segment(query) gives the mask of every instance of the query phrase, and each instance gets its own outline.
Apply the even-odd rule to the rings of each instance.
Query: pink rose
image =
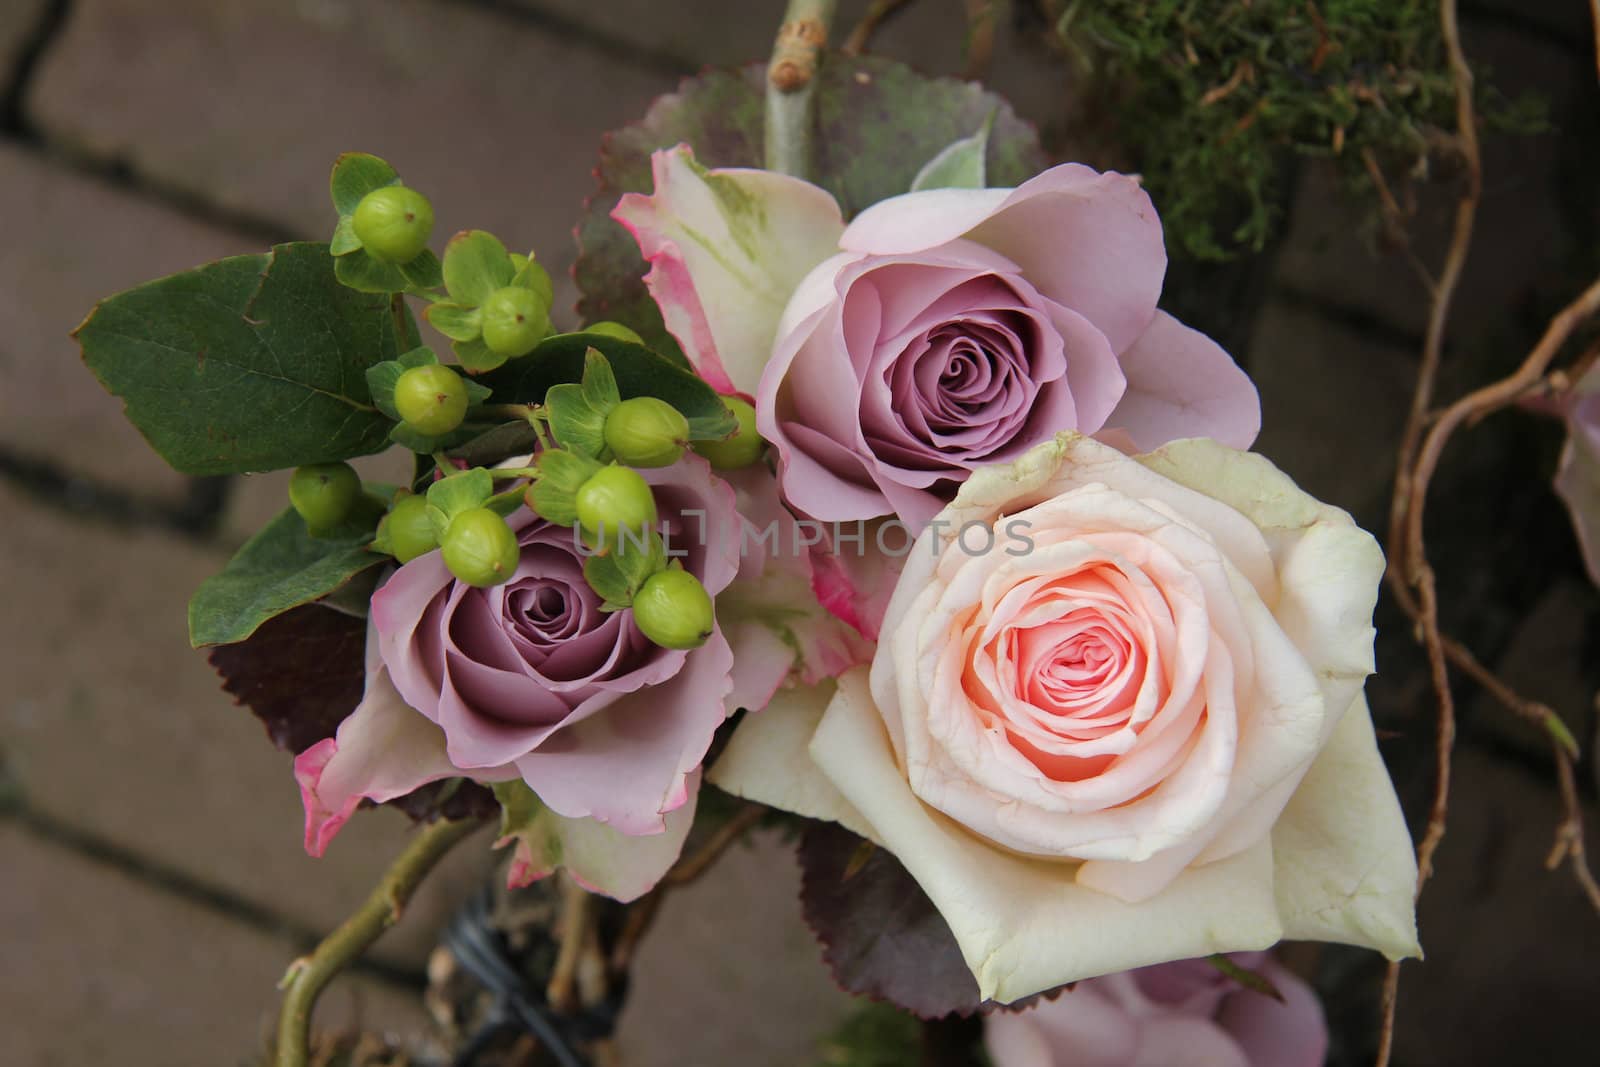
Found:
[[[1136,179],[1072,164],[1055,167],[1015,189],[939,189],[906,194],[873,205],[846,227],[831,196],[804,181],[758,171],[704,171],[682,146],[655,155],[655,194],[625,196],[614,215],[633,231],[653,268],[646,278],[668,324],[699,371],[719,389],[756,395],[759,429],[777,448],[783,495],[800,511],[821,520],[842,521],[894,514],[919,530],[976,467],[1010,460],[1062,430],[1109,431],[1143,449],[1195,435],[1247,448],[1259,427],[1258,399],[1247,377],[1214,342],[1156,309],[1166,262],[1159,218]]]
[[[1321,1007],[1309,985],[1263,954],[1238,954],[1233,961],[1266,977],[1284,998],[1282,1002],[1238,985],[1203,960],[1180,961],[1086,980],[1055,998],[1018,1013],[995,1012],[985,1019],[984,1042],[994,1067],[1322,1067],[1329,1041]]]
[[[983,995],[1005,1002],[1074,981],[1166,961],[1265,948],[1286,937],[1372,945],[1394,958],[1415,953],[1413,852],[1361,692],[1373,660],[1372,613],[1384,562],[1376,543],[1343,512],[1312,499],[1261,457],[1204,440],[1181,441],[1135,457],[1077,434],[1064,434],[1012,464],[978,470],[918,540],[897,583],[870,671],[852,670],[813,699],[781,700],[742,724],[710,776],[724,790],[842,824],[887,848],[903,863],[947,921]],[[803,739],[810,760],[794,758]]]

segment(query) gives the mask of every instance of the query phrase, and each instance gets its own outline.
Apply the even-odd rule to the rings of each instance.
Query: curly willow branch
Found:
[[[1458,202],[1452,240],[1432,300],[1417,384],[1401,446],[1390,518],[1388,583],[1402,608],[1416,623],[1428,656],[1431,678],[1438,700],[1435,792],[1424,837],[1417,847],[1419,897],[1433,870],[1433,861],[1447,825],[1452,751],[1455,737],[1455,710],[1448,669],[1452,663],[1512,712],[1544,728],[1552,744],[1565,812],[1548,866],[1570,859],[1576,879],[1599,914],[1600,891],[1585,858],[1582,818],[1572,770],[1578,747],[1554,710],[1519,695],[1478,661],[1469,649],[1440,632],[1436,576],[1427,558],[1424,529],[1427,493],[1444,449],[1456,430],[1504,408],[1538,388],[1549,386],[1546,371],[1574,332],[1600,310],[1600,280],[1552,320],[1542,338],[1515,372],[1449,405],[1428,428],[1435,380],[1442,355],[1450,304],[1466,260],[1483,183],[1472,96],[1473,78],[1461,47],[1455,0],[1440,0],[1441,27],[1454,78],[1457,101],[1458,142],[1467,167],[1467,184]],[[1399,963],[1390,963],[1383,982],[1377,1067],[1387,1067],[1392,1051],[1399,976]],[[1597,36],[1600,40],[1600,0],[1593,0]]]

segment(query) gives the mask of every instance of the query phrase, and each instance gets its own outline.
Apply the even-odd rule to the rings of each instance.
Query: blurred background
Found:
[[[81,364],[68,334],[101,296],[209,260],[332,231],[324,184],[333,157],[348,149],[381,154],[434,199],[440,235],[475,225],[537,250],[557,278],[559,308],[572,306],[573,229],[601,138],[703,67],[765,57],[782,4],[700,0],[0,0],[0,505],[4,510],[0,630],[7,683],[0,695],[0,1045],[9,1064],[240,1064],[262,1045],[284,965],[356,906],[410,831],[406,818],[388,810],[356,818],[320,862],[303,855],[299,799],[288,766],[183,638],[188,593],[283,503],[283,478],[187,479],[168,471]],[[1260,385],[1265,424],[1257,446],[1309,490],[1382,531],[1429,298],[1406,259],[1440,262],[1455,194],[1449,162],[1414,164],[1386,223],[1372,189],[1350,190],[1348,160],[1331,151],[1272,151],[1266,227],[1218,258],[1198,240],[1175,249],[1168,303],[1227,342]],[[1396,1065],[1591,1062],[1600,926],[1566,872],[1544,869],[1559,810],[1546,742],[1464,685],[1452,824],[1420,913],[1427,962],[1403,969]],[[1506,100],[1536,99],[1544,117],[1520,111],[1486,139],[1479,234],[1456,303],[1439,396],[1449,399],[1514,367],[1545,323],[1600,267],[1600,103],[1588,10],[1581,0],[1477,0],[1462,5],[1468,58]],[[1599,603],[1549,480],[1563,435],[1559,422],[1513,412],[1458,437],[1435,486],[1430,531],[1447,626],[1527,695],[1552,704],[1587,746],[1594,739]],[[672,895],[643,952],[618,1037],[627,1064],[816,1064],[819,1039],[848,1012],[799,916],[796,867],[781,841],[759,837],[690,891]],[[919,0],[881,30],[872,48],[933,73],[961,74],[993,45],[989,82],[1039,126],[1054,156],[1157,173],[1162,162],[1102,89],[1079,91],[1090,65],[1057,34],[1066,4]],[[367,964],[332,987],[318,1020],[383,1030],[428,1026],[418,993],[440,925],[491,872],[488,835],[457,850]],[[1417,827],[1429,797],[1433,702],[1424,665],[1397,610],[1385,604],[1372,698],[1386,754]],[[1375,1030],[1379,961],[1357,952],[1302,949],[1292,959],[1322,987],[1336,1033],[1335,1062],[1362,1062]],[[1579,782],[1594,826],[1594,757],[1586,755]],[[840,37],[868,5],[841,3]]]

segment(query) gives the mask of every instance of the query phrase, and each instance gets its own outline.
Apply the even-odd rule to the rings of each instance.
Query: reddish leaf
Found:
[[[804,917],[823,945],[824,958],[840,987],[848,992],[887,1002],[924,1019],[1026,1009],[1041,999],[1055,998],[1066,986],[1005,1005],[978,999],[978,986],[965,963],[950,928],[920,886],[893,855],[832,822],[807,820],[800,840],[799,859],[803,874],[801,898]]]
[[[307,604],[267,620],[245,641],[213,647],[208,660],[223,678],[223,689],[255,713],[278,748],[297,753],[334,734],[339,724],[360,701],[365,681],[364,655],[367,621],[317,604]]]
[[[831,53],[820,70],[816,94],[815,180],[838,199],[847,217],[880,200],[908,191],[920,167],[953,141],[974,134],[992,112],[996,116],[987,154],[990,185],[1015,185],[1041,170],[1046,162],[1032,127],[1016,117],[1007,102],[973,83],[924,77],[902,64],[875,57],[850,58]],[[658,98],[643,120],[605,136],[596,173],[599,183],[578,228],[581,254],[574,271],[582,295],[578,309],[584,321],[617,320],[637,330],[653,348],[671,355],[678,352],[641,280],[646,267],[631,236],[608,216],[623,192],[651,192],[650,153],[688,142],[700,162],[709,167],[762,167],[765,65],[753,64],[736,71],[715,71],[684,81],[678,92]]]

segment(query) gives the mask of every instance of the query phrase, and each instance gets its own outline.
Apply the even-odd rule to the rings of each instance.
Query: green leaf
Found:
[[[398,173],[384,159],[365,153],[351,152],[340,155],[333,166],[330,181],[330,190],[333,203],[340,216],[351,216],[363,198],[374,190],[399,183]]]
[[[639,589],[649,577],[666,566],[665,546],[658,534],[651,532],[649,545],[642,551],[630,532],[624,531],[620,548],[602,555],[591,555],[584,562],[584,576],[591,588],[603,598],[602,610],[619,610],[630,606]]]
[[[552,386],[582,381],[589,349],[595,349],[604,356],[613,375],[620,400],[649,394],[667,402],[686,415],[692,440],[720,439],[734,432],[737,423],[713,389],[702,380],[667,359],[639,345],[609,335],[593,333],[558,334],[545,340],[531,353],[483,377],[483,383],[492,387],[498,400],[505,403],[541,403]]]
[[[107,389],[125,401],[127,416],[169,464],[185,474],[207,475],[250,472],[341,460],[378,451],[386,446],[390,421],[371,403],[365,380],[365,369],[398,353],[389,300],[352,291],[336,282],[332,260],[324,243],[278,245],[271,253],[230,258],[147,284],[103,300],[75,332],[88,366]]]
[[[547,270],[531,256],[526,258],[526,262],[516,266],[516,273],[511,284],[533,291],[546,308],[554,303],[554,293],[553,284]]]
[[[535,461],[540,475],[529,489],[528,502],[535,512],[548,521],[558,525],[571,526],[577,522],[576,493],[594,472],[600,469],[601,464],[589,457],[570,451],[558,449],[541,452]]]
[[[446,245],[443,266],[444,284],[453,302],[475,308],[493,292],[510,284],[515,274],[510,255],[499,240],[486,231],[473,230],[457,233]]]
[[[484,506],[494,492],[492,475],[485,468],[473,468],[443,478],[433,483],[427,491],[430,518],[434,518],[435,532],[441,540],[452,519],[462,512]]]
[[[330,243],[330,253],[335,257],[347,255],[363,247],[359,239],[354,232],[352,216],[341,215]]]
[[[334,260],[336,276],[341,284],[361,292],[387,294],[436,288],[443,282],[438,258],[430,251],[425,250],[414,260],[407,264],[396,265],[378,259],[361,247],[341,255]]]
[[[945,188],[981,189],[985,187],[986,173],[985,161],[989,136],[993,126],[995,114],[992,110],[978,131],[973,135],[953,142],[936,155],[917,173],[910,187],[911,191]]]
[[[424,319],[439,332],[454,341],[468,341],[478,338],[481,333],[481,313],[476,309],[453,303],[441,302],[432,305],[424,310]]]
[[[369,531],[336,539],[310,537],[303,520],[291,509],[286,509],[246,543],[220,573],[207,580],[197,589],[189,604],[190,641],[194,647],[237,642],[248,638],[265,620],[333,593],[362,572],[385,561],[366,549]]]
[[[594,407],[581,385],[566,383],[551,387],[546,396],[545,407],[551,430],[556,440],[562,447],[597,459],[601,458],[605,450],[604,426],[608,410]]]
[[[614,375],[604,354],[591,345],[585,352],[585,363],[581,384],[582,393],[589,404],[605,414],[614,406],[621,402],[621,396]]]
[[[471,373],[479,374],[495,370],[507,363],[507,357],[495,352],[478,336],[468,340],[459,340],[452,343],[452,349],[462,367]]]
[[[992,113],[994,123],[988,146],[987,179],[991,185],[1015,186],[1043,169],[1047,162],[1032,127],[1017,117],[1006,102],[976,84],[947,78],[930,79],[902,64],[877,57],[845,57],[831,52],[816,78],[815,182],[837,197],[847,218],[876,202],[908,190],[922,162],[979,127]],[[762,167],[766,76],[765,64],[753,64],[737,72],[716,71],[684,82],[675,93],[657,99],[644,120],[607,135],[597,170],[598,186],[578,229],[581,253],[573,272],[582,295],[578,309],[585,322],[613,320],[637,331],[651,349],[681,360],[681,354],[642,281],[647,267],[632,236],[609,215],[623,192],[652,192],[651,153],[686,141],[706,167]]]

